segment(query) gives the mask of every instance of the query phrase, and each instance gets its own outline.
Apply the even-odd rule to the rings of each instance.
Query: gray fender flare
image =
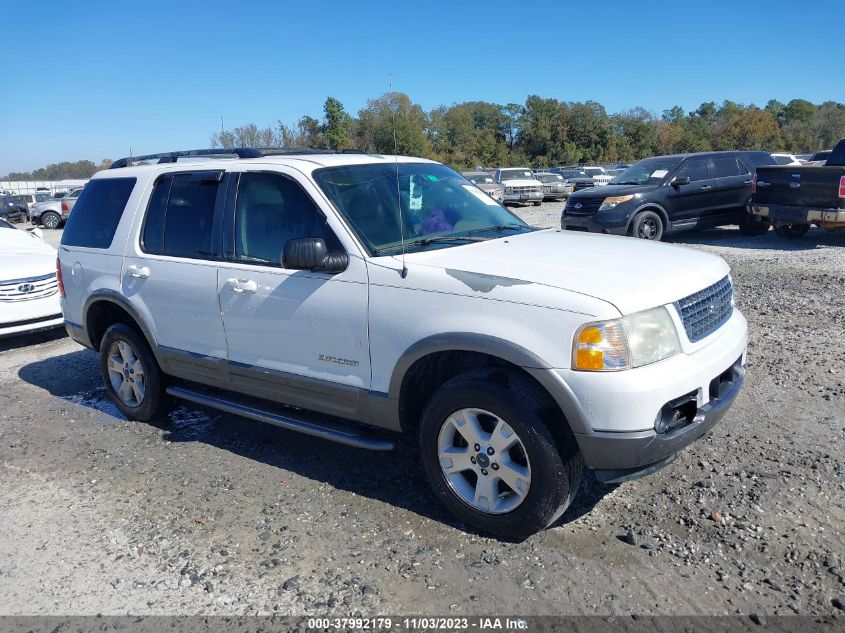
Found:
[[[468,332],[456,332],[433,335],[416,342],[407,349],[398,360],[392,374],[389,386],[389,398],[398,402],[405,376],[414,363],[431,353],[451,351],[477,352],[500,358],[522,368],[538,382],[557,403],[574,433],[592,433],[592,429],[579,402],[570,388],[557,372],[534,353],[514,343],[498,337]]]
[[[158,344],[146,324],[128,300],[116,291],[108,289],[102,289],[89,296],[84,305],[82,314],[84,330],[90,341],[90,334],[88,331],[88,326],[89,310],[93,304],[105,301],[115,304],[126,311],[135,322],[141,330],[158,362],[161,366],[161,361]]]

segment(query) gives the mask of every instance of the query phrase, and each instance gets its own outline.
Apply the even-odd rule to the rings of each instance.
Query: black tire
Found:
[[[645,210],[638,213],[632,221],[629,233],[631,236],[646,240],[659,241],[662,239],[665,229],[663,220],[659,214],[653,211]]]
[[[145,422],[150,422],[160,417],[164,411],[167,399],[164,389],[164,377],[144,337],[135,329],[123,323],[119,323],[109,327],[101,340],[99,353],[101,373],[105,386],[110,398],[127,419]],[[141,365],[144,379],[143,396],[136,405],[127,404],[116,391],[109,368],[109,359],[113,346],[121,342],[128,344]]]
[[[744,236],[757,236],[762,235],[768,232],[772,223],[766,218],[749,212],[748,209],[742,209],[739,223],[740,231]]]
[[[452,513],[466,523],[486,532],[512,539],[521,540],[549,526],[566,510],[579,488],[583,464],[583,460],[574,437],[563,419],[550,413],[556,410],[546,395],[526,379],[511,371],[498,369],[483,369],[460,375],[444,383],[434,394],[426,406],[422,415],[419,432],[422,464],[434,492]],[[522,502],[509,512],[494,514],[476,509],[458,495],[448,481],[441,467],[438,452],[440,430],[454,412],[469,408],[487,411],[505,421],[517,435],[530,465],[530,484]]]
[[[61,217],[57,213],[48,211],[42,214],[39,222],[49,229],[58,229],[61,224]]]
[[[810,229],[810,224],[782,224],[777,226],[775,230],[778,236],[791,239],[802,238]]]
[[[543,203],[540,201],[533,201],[533,205],[535,206],[539,206]]]

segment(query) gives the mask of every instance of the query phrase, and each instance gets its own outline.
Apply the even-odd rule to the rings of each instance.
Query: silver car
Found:
[[[559,200],[567,198],[574,188],[573,184],[567,182],[562,175],[554,173],[544,172],[535,173],[535,178],[543,184],[544,200]]]
[[[492,175],[483,171],[475,171],[471,172],[464,172],[462,175],[472,182],[491,197],[493,200],[502,203],[504,195],[504,186],[498,183]]]

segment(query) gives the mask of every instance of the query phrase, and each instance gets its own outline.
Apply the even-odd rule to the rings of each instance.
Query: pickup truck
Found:
[[[50,229],[57,229],[67,220],[72,209],[75,204],[78,197],[82,191],[82,188],[71,191],[66,195],[60,199],[51,199],[47,201],[36,203],[29,212],[31,222],[37,226],[41,224]]]
[[[779,236],[794,238],[803,236],[813,224],[828,230],[845,229],[845,139],[841,139],[823,166],[760,166],[752,182],[751,213],[771,222]]]

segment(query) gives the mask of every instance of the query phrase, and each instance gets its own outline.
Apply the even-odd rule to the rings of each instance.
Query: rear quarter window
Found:
[[[80,194],[69,216],[61,241],[62,245],[105,249],[110,247],[117,227],[127,202],[136,184],[136,178],[104,178],[91,181]]]

